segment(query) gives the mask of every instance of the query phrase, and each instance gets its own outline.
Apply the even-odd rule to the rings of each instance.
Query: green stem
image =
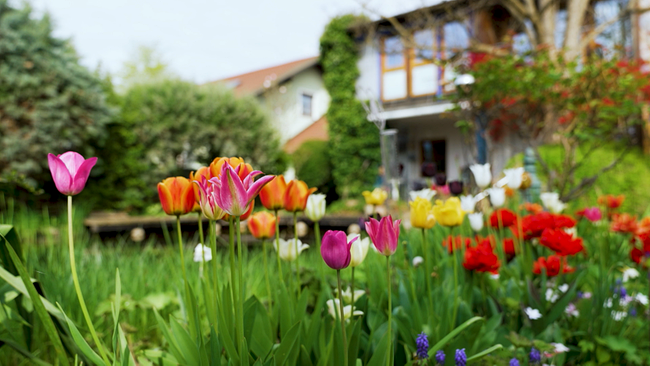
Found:
[[[297,289],[297,294],[300,298],[301,290],[300,267],[300,253],[298,252],[299,248],[297,247],[298,243],[297,226],[297,211],[293,213],[294,238],[296,247],[296,267]]]
[[[355,269],[353,266],[351,269],[351,307],[352,305],[351,311],[352,309],[351,314],[355,313],[354,312],[355,300],[355,296],[354,277]],[[353,316],[352,314],[351,317]]]
[[[201,244],[205,245],[203,229],[202,222],[202,216],[203,216],[201,211],[199,211],[198,214],[198,223],[199,239]]]
[[[189,284],[188,283],[186,272],[184,257],[184,251],[183,247],[182,236],[180,220],[180,216],[178,214],[177,216],[177,221],[176,219],[177,228],[177,232],[179,248],[182,271],[185,284]]]
[[[432,322],[433,318],[433,305],[431,297],[432,293],[431,288],[431,272],[429,264],[427,243],[426,238],[426,229],[422,227],[422,247],[424,259],[425,275],[424,279],[426,283],[428,303],[429,307],[429,322]],[[452,246],[453,248],[453,241]]]
[[[276,222],[275,238],[276,242],[276,254],[278,269],[281,282],[282,280],[283,282],[283,278],[281,260],[279,250],[279,231],[280,233],[279,227],[280,219],[278,215],[278,211],[276,208],[275,212]]]
[[[68,235],[69,249],[70,265],[75,289],[84,317],[93,339],[100,353],[100,354],[106,365],[110,366],[111,364],[107,357],[106,353],[103,346],[100,342],[90,317],[82,294],[77,274],[75,258],[73,234],[72,209],[72,196],[68,196]]]
[[[234,225],[234,219],[231,215],[229,218],[229,256],[230,264],[231,286],[231,294],[234,311],[235,320],[237,321],[239,318],[240,307],[238,304],[239,293],[237,288],[237,271],[235,265],[235,258]],[[235,333],[238,341],[240,337],[239,330],[237,323],[235,327]],[[239,341],[236,342],[239,348]],[[243,357],[240,352],[240,358]],[[242,350],[238,349],[240,351]]]
[[[237,260],[238,266],[238,270],[239,302],[240,310],[238,314],[238,325],[240,337],[239,338],[239,351],[241,364],[243,365],[247,357],[244,353],[244,346],[245,338],[244,334],[243,315],[243,310],[245,295],[245,287],[242,267],[243,269],[242,244],[241,238],[240,221],[240,216],[236,216],[236,225],[235,229],[237,233],[238,258]]]
[[[219,298],[219,289],[217,271],[217,265],[216,242],[216,226],[215,228],[216,222],[213,220],[209,220],[209,228],[210,242],[212,257],[212,264],[213,290],[217,305],[220,303]],[[215,330],[218,331],[218,327],[215,323]],[[216,320],[216,314],[215,317]]]
[[[454,243],[455,239],[453,235],[453,227],[450,227],[450,235],[452,239],[452,247],[454,274],[454,306],[452,314],[451,323],[451,327],[450,332],[455,328],[455,324],[457,316],[458,306],[458,266],[457,251],[454,247]],[[463,245],[461,237],[461,248]]]
[[[387,332],[389,345],[388,343],[389,350],[388,348],[387,366],[391,366],[392,362],[391,363],[392,355],[392,309],[391,288],[390,263],[390,256],[387,256],[387,267],[386,265],[387,273],[388,300],[388,330]]]
[[[344,314],[344,308],[342,294],[341,283],[340,270],[337,270],[338,291],[340,314],[339,319],[340,317],[341,325],[343,342],[344,364],[346,366],[348,365],[348,347],[346,335],[345,319]]]
[[[273,303],[272,302],[271,299],[272,295],[269,277],[268,270],[267,249],[267,244],[265,239],[262,239],[264,268],[267,290],[269,298],[269,304]]]
[[[314,223],[314,227],[315,237],[317,245],[317,252],[319,256],[321,252],[321,240],[319,223],[318,221]],[[324,282],[323,267],[323,262],[324,261],[320,260],[318,265],[319,275],[321,279],[322,282]]]

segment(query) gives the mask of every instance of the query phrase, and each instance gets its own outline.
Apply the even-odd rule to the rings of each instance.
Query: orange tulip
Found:
[[[240,165],[244,165],[240,169],[238,174],[240,178],[244,179],[253,169],[251,165],[245,162],[243,158],[237,157],[226,158],[216,157],[212,162],[209,167],[211,177],[219,177],[221,173],[221,168],[224,163],[227,163],[234,168]]]
[[[198,181],[200,182],[202,177],[204,177],[208,180],[213,177],[209,167],[200,167],[196,172],[192,171],[189,177],[190,183],[192,183],[195,198],[195,202],[192,212],[200,212],[201,210],[199,203],[200,199],[200,190],[198,185],[193,182]]]
[[[283,176],[284,175],[278,175],[272,180],[264,186],[260,192],[260,200],[264,207],[270,210],[279,210],[283,208],[284,204],[284,198],[287,188],[287,184]]]
[[[614,196],[614,195],[610,194],[598,197],[598,203],[601,205],[605,206],[610,209],[615,209],[621,206],[624,200],[625,200],[625,196],[623,195]]]
[[[255,238],[259,239],[263,239],[272,238],[275,234],[276,226],[276,219],[274,215],[266,211],[262,211],[254,214],[248,219],[247,224],[249,230]]]
[[[317,190],[317,188],[308,188],[307,184],[303,181],[293,180],[288,183],[286,191],[284,197],[284,210],[291,212],[304,211],[307,203],[307,200],[310,194]]]
[[[638,226],[636,220],[636,216],[633,216],[627,213],[621,214],[614,214],[612,218],[612,222],[610,228],[611,231],[624,233],[628,233],[635,234],[637,230]]]
[[[186,214],[192,211],[195,203],[195,198],[193,188],[193,184],[186,177],[171,177],[165,179],[160,183],[157,186],[160,202],[165,213],[169,215],[175,215],[177,216]]]

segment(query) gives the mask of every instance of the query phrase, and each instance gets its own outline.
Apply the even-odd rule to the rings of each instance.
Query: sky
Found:
[[[436,3],[441,0],[183,0],[28,0],[38,17],[48,12],[54,24],[54,36],[70,39],[81,57],[82,64],[94,70],[98,66],[114,75],[119,73],[125,61],[132,59],[140,46],[154,47],[172,72],[187,80],[202,83],[317,55],[319,38],[329,20],[338,15],[364,12],[374,18],[379,14],[393,15]],[[11,4],[21,6],[22,0],[15,0]]]

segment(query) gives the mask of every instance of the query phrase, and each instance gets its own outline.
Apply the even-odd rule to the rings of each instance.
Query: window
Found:
[[[401,40],[398,36],[385,38],[383,41],[382,50],[382,100],[392,100],[407,98],[407,82],[406,59]]]
[[[416,45],[413,51],[413,56],[411,60],[410,75],[410,96],[419,96],[437,94],[439,83],[439,67],[433,63],[435,55],[434,50],[434,34],[433,30],[422,30],[414,32],[414,41]]]
[[[446,60],[448,60],[456,55],[456,54],[464,52],[469,46],[469,35],[464,25],[459,22],[451,22],[444,25],[443,30],[443,43],[442,47],[444,51],[442,57]],[[445,67],[442,79],[443,89],[445,93],[454,92],[456,89],[454,82],[457,75],[452,65],[449,64]]]
[[[305,116],[312,116],[312,99],[313,99],[312,95],[304,93],[303,92],[301,96],[302,110],[302,114]]]

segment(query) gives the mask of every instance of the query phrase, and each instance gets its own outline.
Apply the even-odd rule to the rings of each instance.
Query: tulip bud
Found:
[[[170,177],[172,178],[167,178],[157,185],[158,192],[160,201],[164,212],[169,215],[183,215],[191,212],[194,206],[195,200],[192,183],[186,177]]]
[[[475,213],[472,213],[468,214],[468,218],[470,223],[471,228],[476,232],[478,232],[482,229],[484,225],[483,214],[479,212]]]
[[[355,237],[349,242],[344,232],[340,231],[334,231],[328,230],[322,238],[321,250],[321,254],[324,261],[330,268],[338,270],[345,268],[350,264],[351,258],[350,249],[352,242],[358,240],[358,237]]]
[[[493,187],[495,188],[490,188],[486,190],[489,194],[491,204],[495,207],[500,207],[504,205],[505,203],[505,189],[503,188],[499,188]]]
[[[353,223],[348,226],[347,231],[348,234],[360,234],[361,230],[360,225]]]
[[[314,222],[320,221],[325,214],[326,210],[326,194],[312,194],[308,197],[305,213],[308,218]]]
[[[456,196],[457,196],[463,193],[463,182],[461,181],[450,181],[448,184],[450,193]]]
[[[412,263],[413,267],[417,267],[424,262],[424,261],[423,257],[419,256],[417,256],[413,258]]]
[[[464,196],[460,196],[460,200],[461,208],[464,211],[468,213],[474,212],[476,203],[475,198],[471,195],[468,195]]]
[[[509,169],[505,169],[504,172],[507,183],[506,183],[508,187],[514,190],[518,189],[521,187],[523,179],[524,169],[522,166],[517,168]]]
[[[362,263],[366,257],[370,244],[370,239],[368,238],[361,239],[359,234],[349,234],[347,237],[348,242],[352,242],[350,250],[351,257],[350,266],[352,267],[356,267]]]
[[[285,192],[284,199],[284,210],[291,212],[304,211],[306,207],[308,198],[317,188],[308,188],[307,184],[303,181],[296,180],[292,180],[287,184],[287,188]]]
[[[91,170],[96,163],[97,158],[93,157],[85,160],[78,152],[69,151],[60,155],[48,154],[48,165],[56,187],[59,192],[65,195],[71,196],[79,194],[84,188]]]
[[[382,217],[379,222],[372,218],[367,222],[365,224],[366,230],[373,244],[380,254],[387,256],[392,255],[397,249],[400,227],[399,227],[401,220],[397,220],[393,221],[391,216]]]
[[[199,243],[195,248],[193,255],[193,261],[196,262],[200,262],[204,261],[207,262],[211,260],[212,260],[212,255],[211,248],[203,245],[204,244]]]
[[[447,178],[445,173],[439,173],[435,175],[436,186],[445,186],[447,181]]]
[[[247,226],[249,230],[254,237],[258,239],[265,239],[273,237],[275,235],[276,227],[276,219],[274,215],[266,211],[262,211],[251,215],[247,221]]]
[[[281,259],[285,261],[291,262],[297,259],[299,254],[310,246],[302,243],[299,239],[294,239],[289,240],[279,239],[278,241],[274,241],[274,248],[278,253]]]
[[[432,205],[430,201],[420,197],[416,197],[414,201],[409,202],[410,208],[410,222],[413,227],[419,228],[428,229],[432,228],[435,224],[435,218],[432,209]]]
[[[520,187],[521,190],[525,190],[531,187],[532,183],[532,179],[529,173],[524,171],[524,172],[522,175],[522,183]]]
[[[429,201],[435,196],[436,192],[436,191],[429,189],[421,189],[423,190],[409,192],[409,194],[411,201],[415,201],[417,197],[419,197]]]
[[[376,206],[381,205],[384,203],[388,196],[387,192],[380,188],[375,188],[372,192],[368,191],[361,192],[365,199],[366,203],[367,204]]]

